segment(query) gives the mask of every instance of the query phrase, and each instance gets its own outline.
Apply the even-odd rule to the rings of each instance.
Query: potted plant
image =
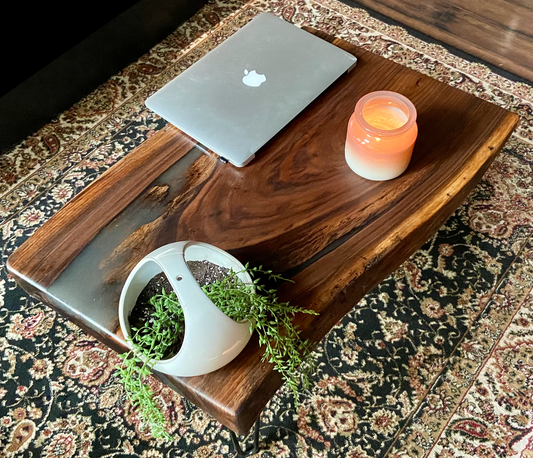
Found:
[[[308,342],[300,339],[299,333],[292,324],[292,317],[297,313],[317,313],[306,309],[278,301],[275,289],[268,289],[259,284],[258,274],[265,275],[268,280],[285,280],[279,276],[260,268],[250,268],[219,248],[200,242],[176,242],[157,249],[141,260],[129,275],[122,292],[119,305],[120,324],[131,351],[124,355],[120,373],[127,394],[134,406],[139,408],[141,417],[150,426],[153,437],[166,437],[165,421],[149,388],[142,381],[154,369],[171,375],[182,376],[201,375],[215,370],[230,362],[242,351],[254,331],[258,332],[260,345],[265,348],[263,359],[272,363],[293,391],[298,403],[298,369],[309,352]],[[144,319],[133,322],[132,312],[140,305],[144,305]]]

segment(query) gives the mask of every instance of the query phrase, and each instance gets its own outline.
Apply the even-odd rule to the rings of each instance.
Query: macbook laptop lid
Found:
[[[244,166],[254,157],[256,152],[342,74],[355,65],[356,57],[270,13],[262,13],[153,95],[146,100],[146,106],[214,152],[238,167]]]

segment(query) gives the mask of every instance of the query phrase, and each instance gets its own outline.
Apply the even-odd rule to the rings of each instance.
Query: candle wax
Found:
[[[407,115],[400,108],[385,104],[378,105],[375,105],[363,110],[363,117],[368,124],[378,129],[385,130],[391,130],[396,129],[404,125],[407,121]]]

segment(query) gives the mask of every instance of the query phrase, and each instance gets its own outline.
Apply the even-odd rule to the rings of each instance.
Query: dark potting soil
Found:
[[[160,273],[153,277],[142,291],[138,297],[135,305],[129,317],[130,328],[141,329],[147,323],[149,323],[152,315],[155,311],[155,307],[149,303],[152,297],[162,294],[164,289],[166,294],[170,294],[174,290],[164,273]],[[204,286],[224,278],[229,275],[230,270],[212,263],[204,260],[205,261],[187,261],[187,265],[192,275],[200,286]],[[181,346],[183,338],[183,333],[176,338],[176,343],[171,350],[171,354],[165,355],[165,359],[177,353]]]

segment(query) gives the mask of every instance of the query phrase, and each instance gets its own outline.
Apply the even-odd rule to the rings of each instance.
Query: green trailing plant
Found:
[[[254,278],[252,286],[242,283],[238,276],[241,272],[231,272],[225,277],[202,287],[203,291],[215,305],[229,317],[236,321],[249,321],[251,332],[258,332],[259,343],[264,349],[263,361],[270,361],[294,394],[296,405],[300,402],[299,391],[300,382],[306,389],[309,383],[308,373],[312,367],[305,360],[310,351],[309,342],[300,338],[300,333],[293,324],[293,318],[296,313],[317,314],[313,311],[300,307],[291,306],[288,302],[279,302],[275,289],[260,284],[260,278]],[[174,292],[168,294],[163,290],[162,294],[151,298],[150,303],[155,309],[151,320],[139,329],[132,327],[131,352],[121,356],[123,360],[119,373],[128,397],[134,407],[138,407],[141,420],[149,425],[153,436],[157,438],[170,438],[165,428],[165,418],[158,405],[153,392],[144,382],[144,378],[151,373],[156,362],[171,356],[179,350],[185,325],[183,312]],[[261,268],[251,268],[246,264],[245,269],[252,278],[258,274],[265,275],[269,280],[280,281],[290,281]]]
[[[236,321],[249,320],[251,332],[257,332],[259,337],[259,344],[264,347],[263,361],[268,361],[274,365],[274,369],[279,372],[293,393],[297,404],[299,403],[299,381],[303,382],[304,388],[308,386],[308,372],[298,372],[309,352],[309,342],[300,338],[300,333],[293,324],[292,319],[296,313],[317,314],[316,312],[300,307],[291,306],[288,302],[279,302],[276,293],[276,289],[268,289],[263,285],[259,285],[260,278],[253,279],[253,285],[245,285],[238,278],[239,272],[231,272],[229,275],[202,288],[211,301],[228,316]],[[269,280],[280,281],[291,281],[273,273],[271,270],[264,271],[261,266],[257,268],[249,268],[247,263],[246,270],[253,278],[257,273],[266,275]]]
[[[152,315],[152,320],[146,323],[140,328],[132,328],[133,337],[129,340],[132,348],[129,353],[120,355],[123,361],[119,369],[119,374],[127,395],[134,408],[138,408],[141,419],[144,423],[149,425],[152,434],[155,438],[170,439],[170,435],[166,431],[165,427],[166,423],[164,415],[157,403],[153,390],[145,382],[145,377],[151,374],[153,368],[158,361],[166,358],[173,348],[178,345],[177,338],[183,334],[185,322],[182,309],[174,293],[167,295],[163,289],[162,294],[151,298],[150,303],[155,309]]]

